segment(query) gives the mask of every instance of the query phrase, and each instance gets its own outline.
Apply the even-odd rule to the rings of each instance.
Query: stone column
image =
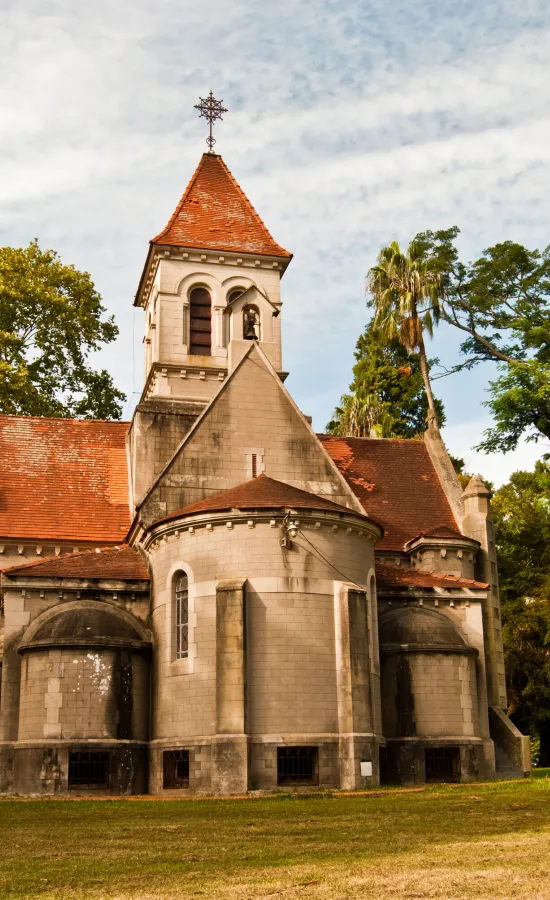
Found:
[[[480,477],[475,474],[463,494],[465,516],[463,523],[463,530],[466,535],[479,541],[481,546],[477,556],[476,567],[476,578],[489,584],[487,597],[483,604],[483,625],[488,699],[489,705],[506,710],[507,706],[504,661],[495,537],[490,502],[490,492]]]
[[[189,301],[186,296],[182,301],[182,345],[183,343],[182,352],[185,354],[189,354],[190,333]]]
[[[216,591],[216,734],[212,749],[212,789],[217,794],[239,794],[247,791],[248,785],[247,739],[245,729],[245,627],[244,604],[244,581],[227,581],[218,583]]]
[[[371,682],[371,649],[372,643],[369,631],[369,623],[372,630],[372,618],[369,614],[366,592],[358,590],[352,585],[335,582],[335,622],[339,736],[340,776],[340,786],[344,791],[379,783],[378,760],[378,744],[375,740],[374,723],[380,715],[373,715],[373,700],[377,695]],[[371,763],[370,774],[362,773],[361,763]]]
[[[213,355],[218,355],[214,351],[224,347],[223,332],[223,313],[224,307],[220,306],[214,306],[214,350]]]

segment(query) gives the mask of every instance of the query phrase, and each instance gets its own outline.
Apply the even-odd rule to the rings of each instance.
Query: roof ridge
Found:
[[[249,207],[260,225],[267,233],[274,243],[282,252],[286,256],[290,255],[272,236],[263,220],[241,187],[220,154],[217,158],[218,158],[226,173],[230,180],[245,202]]]
[[[15,419],[21,421],[52,422],[64,422],[77,423],[80,425],[92,425],[101,424],[130,426],[131,420],[105,419],[86,419],[75,417],[67,417],[28,415],[20,414],[0,413],[0,421],[4,419]]]
[[[170,229],[181,209],[191,189],[197,178],[203,162],[204,158],[208,154],[203,153],[191,178],[166,227],[155,237],[149,243],[160,243],[159,239],[165,235]],[[219,154],[211,154],[217,157]]]

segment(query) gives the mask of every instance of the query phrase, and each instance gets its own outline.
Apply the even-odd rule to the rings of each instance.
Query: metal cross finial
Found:
[[[222,114],[228,111],[223,105],[223,101],[217,101],[214,97],[211,90],[207,98],[199,98],[200,102],[194,108],[200,111],[200,117],[204,117],[209,120],[209,135],[206,141],[209,147],[211,153],[215,142],[212,131],[214,121],[218,119],[222,121]]]

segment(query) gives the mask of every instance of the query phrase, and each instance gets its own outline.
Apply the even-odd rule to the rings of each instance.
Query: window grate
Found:
[[[426,749],[425,754],[426,778],[426,782],[457,782],[460,778],[460,751],[458,747],[441,747]]]
[[[184,658],[188,658],[188,633],[189,629],[188,625],[189,615],[188,590],[188,579],[186,575],[181,575],[176,578],[175,591],[176,613],[176,659]]]
[[[109,768],[110,754],[106,752],[69,752],[69,759],[68,784],[69,789],[82,788],[107,788],[109,784]]]
[[[174,750],[163,752],[163,786],[165,789],[184,788],[189,786],[189,750]]]
[[[277,747],[277,766],[278,784],[318,784],[318,748],[305,746]]]
[[[251,454],[252,472],[252,478],[256,478],[257,476],[257,454]]]

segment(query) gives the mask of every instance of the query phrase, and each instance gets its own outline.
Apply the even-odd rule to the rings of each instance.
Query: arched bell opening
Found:
[[[258,307],[252,304],[247,304],[243,309],[243,338],[246,340],[261,340],[260,322],[260,313]]]

